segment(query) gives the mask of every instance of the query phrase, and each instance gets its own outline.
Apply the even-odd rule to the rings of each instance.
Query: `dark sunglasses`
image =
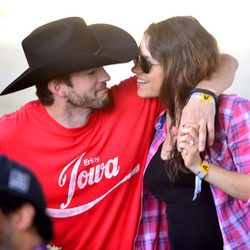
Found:
[[[150,62],[149,61],[147,58],[142,55],[139,54],[134,60],[133,59],[135,65],[139,64],[139,65],[143,72],[147,74],[150,73],[151,68],[154,66],[158,65],[160,64],[153,64]]]

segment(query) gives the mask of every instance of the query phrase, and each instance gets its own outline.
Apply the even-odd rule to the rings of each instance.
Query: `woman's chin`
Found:
[[[137,91],[137,95],[141,98],[148,98],[151,96],[149,96],[144,92],[146,91],[141,91],[139,88]]]
[[[142,90],[138,88],[137,91],[137,95],[141,98],[155,98],[159,96],[153,94],[152,92],[148,93],[147,92]]]

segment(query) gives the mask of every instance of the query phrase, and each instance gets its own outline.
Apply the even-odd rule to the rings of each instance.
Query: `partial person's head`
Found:
[[[207,31],[203,27],[195,18],[188,16],[176,16],[160,22],[151,24],[145,32],[141,42],[139,56],[132,70],[136,75],[138,80],[138,95],[143,98],[152,97],[159,97],[162,102],[166,107],[171,119],[169,130],[174,126],[179,126],[180,119],[182,110],[186,103],[190,90],[196,86],[202,79],[209,79],[211,75],[215,70],[219,63],[219,50],[215,38]],[[177,149],[175,140],[173,140],[174,135],[170,135],[172,146],[166,171],[171,180],[178,179],[180,171],[185,171],[185,167],[181,155]]]
[[[196,86],[198,82],[204,79],[208,79],[219,64],[219,50],[215,39],[195,18],[188,16],[176,16],[157,23],[151,24],[145,32],[140,45],[139,64],[138,62],[132,70],[138,76],[138,95],[141,97],[159,97],[167,107],[172,117],[176,109],[181,110],[186,102],[190,90]]]
[[[138,53],[138,48],[136,43],[132,36],[124,30],[115,26],[107,24],[94,24],[88,26],[82,18],[78,17],[69,17],[48,23],[37,28],[23,40],[22,45],[29,67],[26,71],[2,91],[1,95],[11,93],[31,86],[36,84],[38,98],[45,105],[51,105],[54,101],[54,94],[62,95],[63,93],[58,90],[58,86],[65,85],[66,95],[69,89],[71,97],[73,92],[73,102],[77,99],[75,105],[80,102],[85,93],[78,92],[73,80],[78,74],[78,81],[82,75],[82,79],[81,84],[85,84],[87,80],[92,82],[90,89],[95,85],[95,93],[90,91],[85,99],[88,105],[90,99],[93,95],[97,96],[101,95],[100,100],[106,94],[100,93],[99,89],[106,88],[106,83],[110,78],[102,66],[127,62],[133,59]],[[54,88],[49,85],[52,80]],[[100,106],[95,103],[94,106]]]
[[[0,249],[18,249],[30,249],[36,244],[44,243],[48,243],[52,240],[53,232],[52,222],[50,218],[46,213],[46,205],[43,191],[37,179],[33,173],[25,167],[1,155],[0,158]]]

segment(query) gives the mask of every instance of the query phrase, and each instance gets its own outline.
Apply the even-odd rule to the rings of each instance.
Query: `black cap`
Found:
[[[4,192],[15,197],[17,197],[35,205],[44,211],[46,208],[46,204],[44,196],[43,191],[39,182],[35,175],[26,167],[14,161],[13,161],[2,155],[0,155],[0,193]]]

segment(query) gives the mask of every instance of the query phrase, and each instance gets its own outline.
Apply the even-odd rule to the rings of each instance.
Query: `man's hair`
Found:
[[[49,90],[48,85],[47,83],[40,83],[42,84],[37,84],[36,87],[36,94],[40,102],[45,106],[49,106],[53,104],[54,102],[54,98],[52,92]]]
[[[36,205],[31,202],[32,201],[25,200],[17,196],[4,192],[0,192],[0,208],[3,214],[7,216],[13,213],[23,206],[23,205],[28,203],[32,205],[35,209],[35,216],[33,221],[33,225],[37,232],[46,243],[48,243],[52,240],[53,236],[53,224],[51,218],[47,215],[45,210],[43,210]]]
[[[53,104],[54,103],[54,99],[53,94],[49,89],[48,87],[48,83],[41,83],[36,85],[36,94],[40,102],[45,106],[49,106]],[[55,80],[59,83],[57,84],[61,84],[63,83],[71,87],[72,87],[72,84],[70,80],[70,76],[68,75],[64,75],[59,77]]]

